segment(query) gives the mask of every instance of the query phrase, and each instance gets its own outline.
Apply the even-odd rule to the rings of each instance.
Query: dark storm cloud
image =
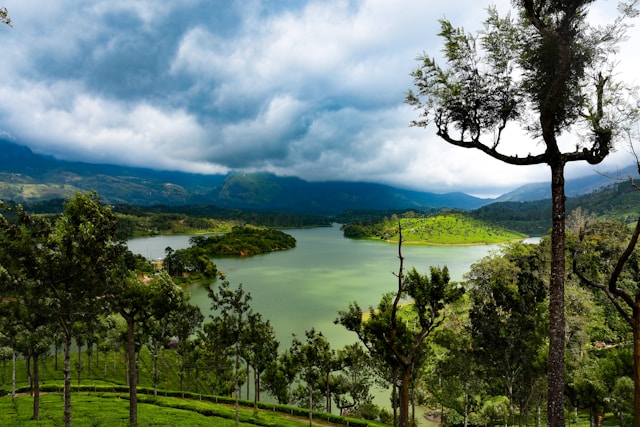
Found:
[[[437,20],[444,16],[469,29],[478,28],[486,7],[473,0],[449,2],[402,0],[331,0],[325,1],[263,0],[237,1],[184,0],[164,3],[153,0],[58,0],[52,3],[35,0],[4,0],[15,26],[0,32],[4,63],[0,71],[0,135],[29,145],[35,150],[68,159],[106,162],[210,173],[236,170],[267,170],[314,180],[340,179],[376,181],[433,191],[500,189],[547,177],[544,169],[514,169],[474,152],[450,147],[433,137],[433,131],[408,127],[416,113],[403,104],[404,93],[412,84],[409,74],[416,64],[415,57],[425,51],[437,55],[440,49]],[[501,0],[496,4],[505,11],[511,2]]]

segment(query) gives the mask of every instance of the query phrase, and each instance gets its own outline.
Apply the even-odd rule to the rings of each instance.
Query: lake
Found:
[[[331,227],[283,230],[297,239],[297,247],[291,250],[244,258],[214,258],[218,269],[224,271],[233,289],[240,284],[252,295],[251,306],[273,325],[282,348],[290,346],[292,334],[303,337],[305,331],[314,328],[322,332],[329,340],[333,348],[337,349],[358,339],[354,334],[333,323],[340,310],[346,310],[350,302],[356,301],[364,309],[377,304],[384,293],[393,291],[397,288],[398,252],[397,245],[378,241],[345,239],[342,235],[339,224]],[[461,246],[428,246],[406,245],[402,248],[406,270],[414,266],[422,273],[428,273],[430,266],[448,266],[452,280],[460,280],[471,264],[499,247],[495,245]],[[188,247],[190,236],[178,235],[132,239],[128,241],[129,249],[150,259],[163,257],[166,246],[176,249]],[[192,296],[192,302],[198,305],[208,316],[210,304],[205,289],[200,286],[193,286],[188,289]]]

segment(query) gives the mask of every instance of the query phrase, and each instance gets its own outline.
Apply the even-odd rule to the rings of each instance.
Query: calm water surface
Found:
[[[219,258],[213,259],[219,269],[224,271],[233,288],[242,283],[244,289],[252,294],[252,308],[273,324],[282,347],[289,347],[292,333],[304,338],[304,331],[314,328],[322,332],[336,349],[357,340],[356,335],[333,323],[339,311],[347,309],[349,302],[356,301],[364,309],[377,304],[384,293],[395,290],[398,282],[393,273],[398,271],[397,245],[374,241],[362,241],[343,238],[338,225],[324,228],[284,230],[296,238],[298,246],[292,250],[245,258]],[[470,265],[499,247],[495,245],[465,246],[413,246],[407,245],[402,248],[406,268],[416,267],[420,272],[427,273],[430,266],[448,266],[452,280],[460,280]],[[133,239],[128,242],[129,249],[150,259],[163,257],[166,246],[176,249],[188,247],[190,236],[159,236],[148,238]],[[210,304],[205,291],[201,286],[191,286],[192,301],[200,306],[206,316],[210,311]]]

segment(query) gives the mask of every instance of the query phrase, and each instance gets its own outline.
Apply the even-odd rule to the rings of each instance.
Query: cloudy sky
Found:
[[[0,137],[29,146],[33,151],[71,160],[119,164],[204,173],[225,173],[231,170],[264,170],[314,181],[351,180],[374,182],[439,193],[459,190],[478,195],[497,195],[528,182],[548,180],[548,168],[506,166],[476,151],[452,147],[435,137],[433,128],[413,128],[408,125],[418,114],[402,102],[413,81],[409,74],[417,65],[415,58],[423,52],[438,57],[441,46],[438,19],[446,18],[470,31],[479,29],[489,3],[473,0],[172,0],[0,0],[14,23],[0,30]],[[633,27],[619,57],[620,76],[635,83],[640,62],[632,46],[640,44],[640,30]],[[591,18],[595,22],[605,22],[616,14],[617,1],[599,0]],[[597,169],[606,172],[631,163],[632,159],[625,150],[620,150]],[[592,166],[570,166],[569,177],[593,173]],[[527,144],[527,137],[514,128],[508,133],[511,143]],[[503,12],[509,10],[510,0],[498,0],[493,3]]]

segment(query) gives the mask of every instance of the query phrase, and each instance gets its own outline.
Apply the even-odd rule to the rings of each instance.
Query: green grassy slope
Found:
[[[158,396],[153,395],[153,376],[151,356],[144,346],[139,356],[139,384],[138,388],[139,406],[139,426],[235,426],[234,399],[227,396],[213,396],[205,383],[196,381],[192,372],[188,371],[184,383],[184,393],[180,391],[180,359],[174,350],[162,349],[159,357],[162,367],[159,372]],[[72,355],[72,412],[74,426],[127,426],[129,417],[128,392],[124,351],[93,352],[90,367],[86,350],[79,358],[77,353]],[[33,398],[29,395],[25,359],[18,359],[16,367],[16,385],[18,394],[15,404],[11,401],[11,364],[6,361],[0,366],[0,426],[63,426],[62,392],[63,388],[62,355],[57,355],[58,361],[56,369],[56,355],[44,358],[40,363],[41,404],[41,422],[30,420],[33,412]],[[289,427],[308,426],[308,411],[303,408],[260,402],[259,409],[254,411],[252,400],[241,400],[241,426],[276,426]],[[346,418],[314,411],[314,419],[325,426],[346,425],[361,427],[367,424],[371,427],[385,427],[382,423]],[[242,386],[241,395],[245,397],[246,388]],[[80,365],[81,369],[79,376],[77,369]]]
[[[487,244],[497,243],[526,238],[525,234],[514,232],[474,218],[468,214],[459,212],[441,212],[441,213],[424,217],[386,218],[379,222],[371,223],[355,223],[344,226],[345,237],[358,238],[379,239],[394,242],[398,242],[398,222],[402,229],[403,243],[414,244],[448,245]]]

